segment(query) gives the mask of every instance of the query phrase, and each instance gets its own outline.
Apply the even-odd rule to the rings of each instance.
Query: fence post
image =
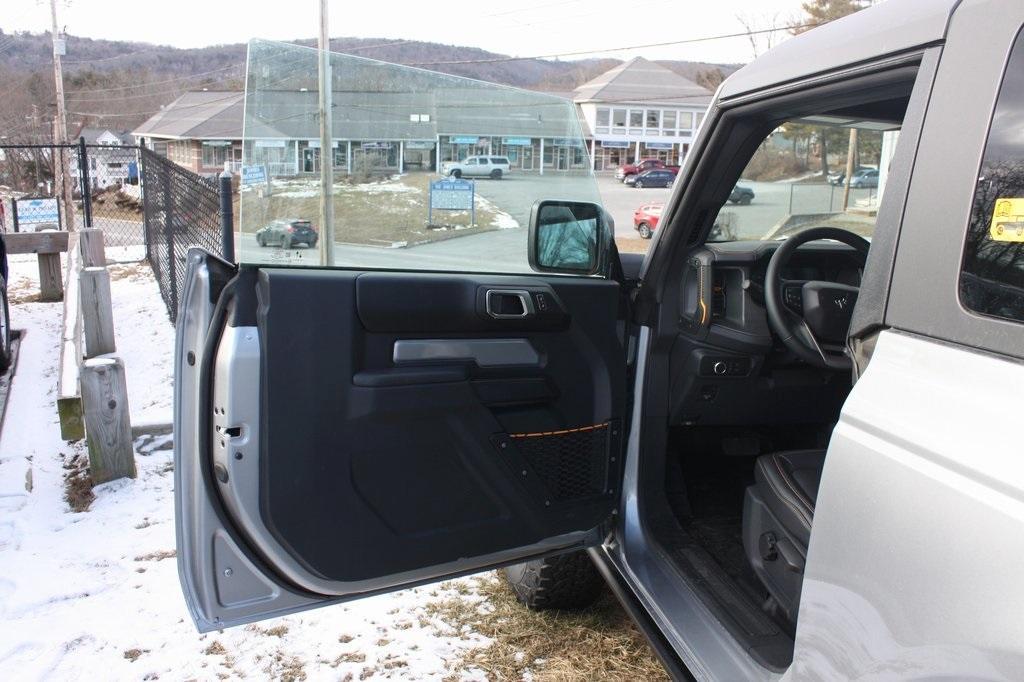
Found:
[[[147,170],[146,153],[146,149],[141,143],[138,148],[137,157],[139,162],[138,167],[138,181],[141,193],[143,206],[143,231],[146,256],[152,265],[153,259],[153,254],[151,248],[150,221],[151,211],[149,198],[149,194],[146,190],[145,181]]]
[[[79,241],[82,257],[82,262],[85,267],[105,267],[106,263],[104,242],[102,230],[95,228],[89,228],[81,231]]]
[[[136,476],[124,367],[120,358],[99,358],[84,361],[80,374],[91,476],[94,485],[119,478]]]
[[[86,358],[94,358],[102,354],[112,353],[116,351],[109,273],[105,267],[84,267],[80,274],[80,289]]]
[[[174,232],[173,197],[171,189],[171,180],[170,173],[164,172],[162,185],[164,216],[164,235],[168,269],[168,281],[171,300],[170,305],[172,312],[172,322],[176,320],[176,316],[178,304],[177,297],[176,259],[174,245]]]
[[[84,137],[80,137],[78,147],[79,160],[78,160],[84,218],[84,227],[88,228],[92,228],[91,185],[91,177],[89,171],[87,151],[86,145]]]
[[[228,162],[225,162],[225,169],[219,176],[220,219],[221,226],[222,256],[227,262],[235,263],[233,232],[232,178],[231,174],[228,168]]]

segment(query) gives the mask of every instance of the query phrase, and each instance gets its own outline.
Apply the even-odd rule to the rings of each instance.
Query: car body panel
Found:
[[[922,678],[940,676],[950,679],[1019,679],[1024,668],[1024,597],[1016,567],[1024,561],[1024,460],[1017,456],[1018,423],[998,418],[990,406],[1017,403],[1024,375],[1021,363],[909,334],[887,331],[880,334],[868,368],[852,390],[831,441],[818,496],[800,607],[792,679]]]

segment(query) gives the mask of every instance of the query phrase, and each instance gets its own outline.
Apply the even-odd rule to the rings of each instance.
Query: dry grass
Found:
[[[651,244],[651,240],[641,239],[616,238],[615,241],[617,249],[621,253],[635,253],[646,254]]]
[[[141,555],[135,557],[134,561],[138,562],[145,561],[160,561],[164,559],[172,558],[176,557],[176,550],[160,550]]]
[[[65,471],[64,478],[64,499],[71,510],[76,513],[88,511],[91,504],[96,498],[92,491],[93,483],[88,468],[88,460],[82,453],[77,452],[68,457],[62,454],[64,460],[63,467]]]
[[[477,593],[486,600],[482,602],[455,597],[438,602],[427,608],[431,614],[449,625],[457,632],[471,631],[493,640],[493,644],[468,651],[452,672],[451,679],[457,679],[464,671],[481,670],[489,680],[521,679],[528,674],[535,680],[666,680],[668,676],[633,623],[610,594],[605,594],[594,607],[577,613],[530,611],[516,601],[504,582],[493,576],[477,576]]]

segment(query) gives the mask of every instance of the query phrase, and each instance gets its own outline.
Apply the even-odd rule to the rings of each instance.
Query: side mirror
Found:
[[[607,241],[610,233],[604,210],[600,205],[588,202],[560,201],[537,201],[531,210],[528,245],[530,267],[537,272],[552,272],[583,275],[597,274],[602,271],[606,263]]]

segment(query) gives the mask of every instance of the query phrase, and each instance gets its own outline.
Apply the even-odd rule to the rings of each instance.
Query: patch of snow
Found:
[[[493,212],[495,215],[491,222],[491,226],[500,229],[510,229],[519,228],[520,224],[508,213],[500,209],[492,202],[486,198],[478,195],[477,198],[478,208],[482,208]]]

